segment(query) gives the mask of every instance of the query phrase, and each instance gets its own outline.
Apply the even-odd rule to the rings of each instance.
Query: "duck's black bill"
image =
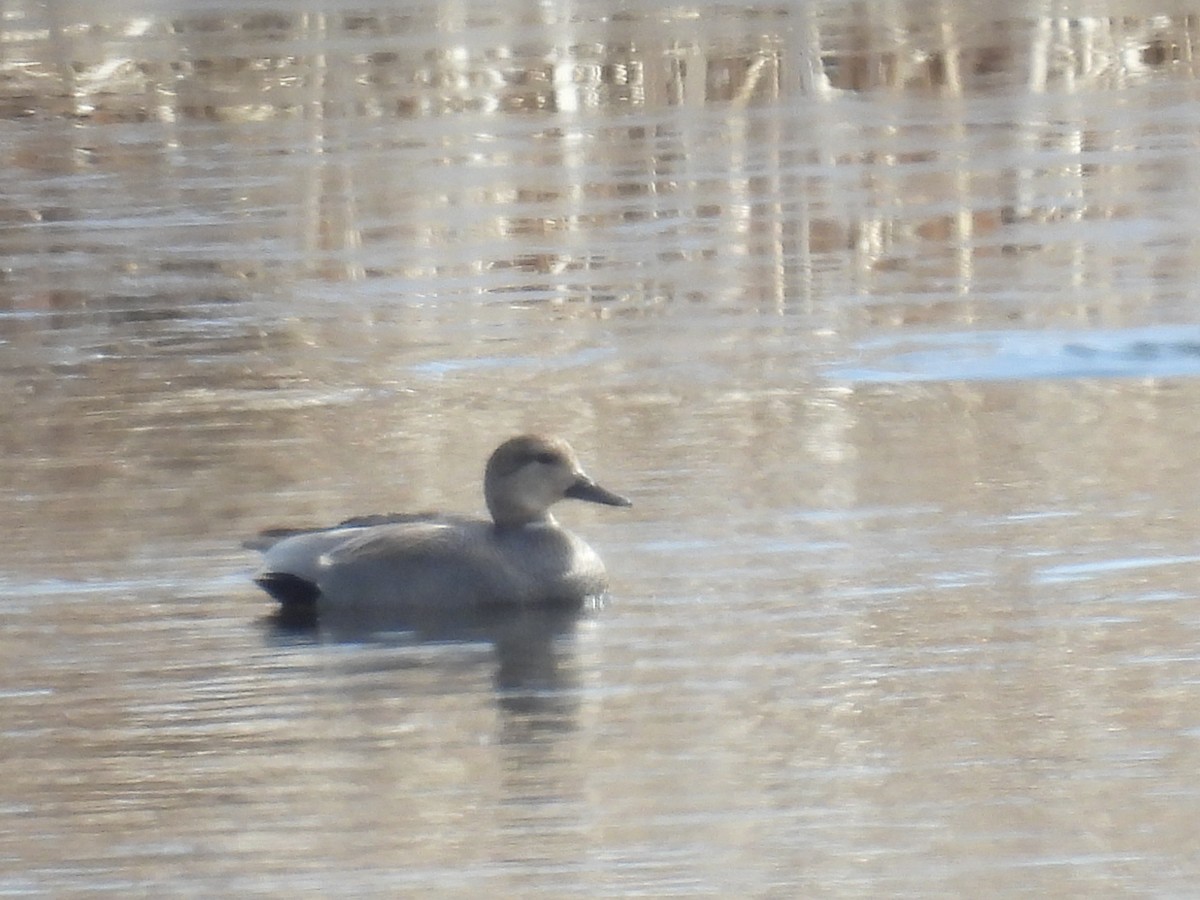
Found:
[[[581,478],[565,491],[565,497],[607,505],[627,507],[632,505],[631,501],[627,498],[607,490],[589,479]]]

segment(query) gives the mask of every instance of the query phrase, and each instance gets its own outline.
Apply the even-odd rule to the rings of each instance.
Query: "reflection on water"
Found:
[[[406,614],[391,630],[380,628],[380,621],[363,622],[361,615],[350,618],[325,614],[320,620],[308,610],[278,610],[266,619],[268,635],[283,647],[311,642],[318,647],[326,642],[379,644],[401,646],[473,644],[490,648],[495,658],[497,692],[556,691],[568,686],[560,659],[564,638],[574,633],[581,617],[594,613],[595,609],[542,607],[516,608],[490,607],[472,612],[424,610],[418,619]]]
[[[841,366],[830,373],[835,377],[855,382],[898,382],[919,380],[995,380],[1000,379],[1146,377],[1167,378],[1200,375],[1200,336],[1193,327],[1161,326],[1113,330],[1090,329],[1084,332],[1064,333],[1045,329],[1034,332],[1019,330],[914,335],[872,341],[861,347],[865,354],[883,356],[877,367]],[[912,350],[911,345],[924,345],[928,349]],[[899,344],[905,347],[904,352],[896,352]]]
[[[118,3],[100,17],[89,7],[17,3],[9,14],[4,111],[16,122],[60,124],[25,128],[7,141],[6,156],[26,184],[5,203],[21,265],[13,274],[22,306],[79,308],[85,300],[158,311],[166,298],[146,295],[150,273],[160,290],[173,280],[209,278],[237,298],[295,275],[326,280],[394,279],[405,293],[488,292],[545,299],[626,302],[643,297],[686,298],[690,266],[733,267],[726,292],[752,285],[766,303],[786,305],[821,295],[820,271],[848,264],[864,276],[921,268],[968,291],[982,266],[1046,246],[1042,225],[1123,218],[1121,202],[1130,189],[1187,191],[1186,124],[1174,131],[1171,83],[1194,74],[1192,21],[1186,17],[979,21],[970,8],[931,18],[920,3],[872,15],[779,8],[612,12],[606,3],[519,9],[459,7],[283,13],[181,6],[165,17],[157,4]],[[1107,121],[1087,98],[1117,88],[1144,88],[1144,102]],[[1153,173],[1123,164],[1123,149],[1134,139],[1160,160]]]
[[[0,25],[0,158],[10,176],[0,200],[0,494],[5,540],[0,678],[0,892],[157,894],[915,896],[1187,894],[1194,886],[1200,615],[1194,594],[1198,516],[1194,274],[1198,263],[1197,19],[1114,2],[1044,11],[952,5],[437,5],[119,3],[9,2]],[[241,541],[266,525],[403,509],[478,510],[480,464],[500,436],[529,429],[562,433],[639,500],[617,523],[583,508],[562,511],[607,560],[615,603],[585,616],[521,614],[389,635],[281,629],[253,584]]]

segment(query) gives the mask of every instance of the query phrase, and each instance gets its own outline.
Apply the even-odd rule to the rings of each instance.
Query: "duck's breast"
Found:
[[[520,571],[526,583],[526,591],[535,603],[574,602],[603,593],[607,586],[606,572],[600,558],[584,541],[565,529],[552,523],[499,532],[496,539],[509,567]]]

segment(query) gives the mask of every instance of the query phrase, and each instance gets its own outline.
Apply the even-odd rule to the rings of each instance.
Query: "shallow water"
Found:
[[[4,22],[0,307],[0,500],[6,537],[0,665],[0,892],[18,894],[557,896],[1181,896],[1200,874],[1195,773],[1200,762],[1200,620],[1195,282],[1200,218],[1195,20],[1094,3],[1072,19],[911,6],[614,6],[273,7],[250,4],[10,4]],[[534,428],[568,436],[597,480],[636,500],[631,511],[568,504],[559,517],[601,551],[614,578],[611,604],[575,621],[514,617],[432,639],[295,633],[272,626],[241,541],[261,528],[398,509],[479,510],[482,460],[509,433]]]

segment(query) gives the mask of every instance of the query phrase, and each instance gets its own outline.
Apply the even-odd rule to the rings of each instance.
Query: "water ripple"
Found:
[[[934,381],[981,381],[1090,378],[1162,378],[1200,375],[1200,330],[1193,326],[1156,326],[1126,329],[1070,331],[978,331],[917,335],[891,335],[856,344],[861,362],[835,365],[828,371],[831,379],[859,383]]]

